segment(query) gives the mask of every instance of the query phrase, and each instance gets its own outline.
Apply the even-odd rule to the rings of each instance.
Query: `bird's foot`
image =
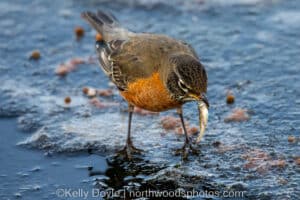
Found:
[[[132,155],[135,154],[140,154],[144,151],[142,150],[137,148],[133,145],[131,141],[127,141],[127,142],[124,148],[119,151],[118,151],[117,155],[120,156],[121,156],[129,160],[132,160]]]
[[[182,155],[182,159],[185,160],[189,159],[188,158],[189,153],[191,153],[195,155],[199,155],[199,151],[193,147],[191,143],[188,141],[186,141],[183,146],[182,148],[178,149],[175,151],[175,155],[180,155],[180,154]]]

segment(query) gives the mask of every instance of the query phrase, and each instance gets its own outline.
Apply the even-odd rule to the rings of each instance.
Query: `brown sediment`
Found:
[[[89,103],[98,108],[105,108],[106,107],[105,104],[104,104],[101,102],[100,101],[98,98],[93,98],[91,99],[90,99]]]
[[[40,59],[41,55],[39,51],[38,50],[34,50],[33,52],[32,50],[30,57],[28,58],[35,60],[36,60]]]
[[[63,76],[67,75],[70,71],[69,67],[65,64],[63,63],[61,64],[56,68],[55,73],[56,75]]]
[[[158,112],[154,112],[143,109],[138,107],[134,107],[134,111],[132,112],[142,115],[159,115],[159,113]]]
[[[292,135],[288,136],[288,142],[293,143],[297,142],[296,141],[296,137]]]
[[[174,130],[176,128],[181,126],[181,124],[179,123],[181,123],[180,119],[172,116],[164,116],[161,120],[162,127],[166,130]]]
[[[82,87],[82,92],[87,95],[89,88],[88,87],[84,87],[83,89]]]
[[[100,89],[102,90],[97,90],[97,94],[100,96],[105,96],[106,97],[114,95],[113,94],[113,90],[111,89]]]
[[[105,97],[112,96],[113,94],[113,90],[111,89],[97,89],[90,87],[84,87],[83,86],[82,91],[86,96],[90,97],[101,96]]]
[[[93,88],[89,87],[84,87],[82,90],[82,91],[85,95],[89,97],[93,97],[97,96],[97,90]]]
[[[174,131],[175,133],[179,135],[183,135],[184,133],[181,122],[180,118],[178,118],[171,116],[165,116],[161,119],[161,123],[163,128],[164,129],[168,131]],[[195,126],[190,127],[189,122],[186,122],[185,124],[188,135],[193,135],[199,132],[198,128]]]
[[[298,158],[295,158],[295,163],[300,166],[300,157],[296,157]]]
[[[67,63],[62,63],[56,68],[55,73],[57,75],[62,76],[66,76],[68,73],[73,71],[77,69],[78,65],[86,63],[86,61],[80,58],[74,58],[70,59]]]
[[[248,114],[246,109],[238,108],[237,108],[233,110],[233,112],[224,119],[224,122],[228,123],[229,122],[241,122],[246,121],[250,119],[250,116]]]
[[[71,102],[71,97],[67,96],[68,97],[65,97],[64,101],[66,104],[70,104]]]
[[[101,102],[98,98],[94,97],[95,98],[90,99],[89,103],[96,107],[101,109],[110,107],[115,106],[119,106],[119,103],[111,102]]]
[[[235,96],[231,93],[228,93],[226,99],[227,104],[233,104],[235,100]]]
[[[84,30],[82,27],[78,26],[74,28],[74,32],[76,36],[77,39],[79,39],[83,36],[84,36],[85,31]]]
[[[252,169],[260,173],[265,173],[269,170],[273,168],[282,168],[286,167],[286,161],[283,159],[274,159],[266,152],[262,150],[258,149],[254,149],[252,150],[251,150],[242,155],[241,157],[247,161],[245,165],[244,166],[245,169]]]

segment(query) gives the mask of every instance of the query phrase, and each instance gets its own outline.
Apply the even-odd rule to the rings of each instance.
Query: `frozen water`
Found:
[[[198,147],[201,151],[200,156],[191,156],[189,162],[182,162],[179,156],[174,156],[173,150],[183,144],[184,138],[171,132],[165,132],[160,125],[161,116],[142,116],[137,114],[133,115],[133,141],[136,146],[146,151],[134,165],[113,160],[105,173],[98,172],[97,164],[93,164],[90,174],[92,178],[80,177],[77,182],[92,183],[90,187],[119,188],[129,185],[144,189],[156,184],[167,189],[185,189],[194,188],[201,190],[222,191],[229,188],[246,190],[247,199],[269,198],[294,199],[299,196],[299,167],[294,160],[299,157],[300,120],[299,115],[300,80],[299,75],[300,66],[299,19],[300,1],[234,0],[148,1],[141,0],[123,1],[33,1],[4,1],[0,3],[1,28],[0,37],[0,50],[2,58],[0,62],[0,113],[1,117],[18,116],[18,127],[28,133],[16,143],[21,147],[35,149],[50,154],[76,155],[91,150],[93,154],[110,157],[115,151],[123,146],[126,135],[127,123],[126,103],[118,96],[115,88],[113,97],[97,97],[101,103],[118,103],[114,106],[110,106],[100,109],[92,105],[89,99],[82,94],[82,88],[87,86],[105,89],[109,87],[108,80],[95,63],[85,63],[65,77],[57,77],[54,72],[57,66],[75,57],[87,58],[94,55],[94,32],[80,17],[80,13],[84,10],[108,9],[114,13],[125,26],[133,30],[162,33],[184,40],[194,46],[207,70],[209,79],[208,96],[211,105],[208,129],[204,139]],[[251,120],[241,123],[224,123],[224,119],[235,108],[249,109]],[[258,167],[242,156],[250,152],[261,151],[269,158]],[[197,124],[197,113],[195,104],[186,104],[184,108],[184,116],[193,124]],[[73,33],[74,26],[83,26],[86,32],[83,38],[77,41]],[[234,105],[226,105],[225,97],[229,89],[237,97]],[[29,60],[28,56],[33,49],[38,49],[41,53],[41,59],[37,61]],[[283,159],[286,163],[283,167],[271,165],[273,160]],[[296,143],[287,142],[289,134],[298,138]],[[71,96],[71,103],[66,105],[63,99],[67,96]],[[28,183],[27,191],[36,188],[36,184]],[[125,172],[120,174],[117,180],[113,179],[116,171]],[[21,190],[15,192],[16,196],[26,196]],[[176,111],[170,111],[166,114],[172,114]],[[45,185],[39,184],[42,190]]]

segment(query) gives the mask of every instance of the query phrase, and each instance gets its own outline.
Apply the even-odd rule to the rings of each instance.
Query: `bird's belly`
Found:
[[[131,104],[138,107],[151,111],[158,112],[170,109],[180,107],[181,103],[172,99],[169,93],[163,84],[160,78],[158,73],[154,73],[150,78],[140,79],[128,84],[127,90],[120,92],[121,96],[127,101]]]

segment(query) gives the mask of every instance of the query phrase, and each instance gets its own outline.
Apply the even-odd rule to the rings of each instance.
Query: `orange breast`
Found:
[[[162,82],[158,73],[154,73],[151,77],[144,79],[139,79],[133,82],[128,84],[127,90],[120,92],[124,99],[131,104],[144,109],[156,112],[162,111],[178,107],[182,104],[172,99],[170,95],[165,87]]]

